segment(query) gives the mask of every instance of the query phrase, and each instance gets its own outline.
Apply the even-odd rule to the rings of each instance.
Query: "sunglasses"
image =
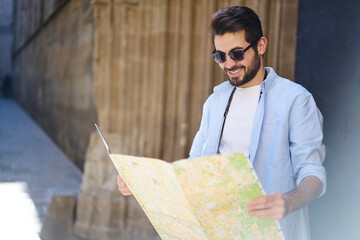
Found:
[[[214,51],[211,55],[215,62],[219,63],[223,63],[226,61],[226,57],[227,55],[231,57],[234,61],[242,61],[244,58],[244,53],[258,42],[256,41],[249,45],[248,47],[243,50],[233,50],[231,51],[227,54],[223,52],[214,50]]]

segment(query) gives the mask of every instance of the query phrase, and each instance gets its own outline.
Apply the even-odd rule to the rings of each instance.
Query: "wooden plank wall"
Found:
[[[124,154],[161,158],[170,161],[187,157],[194,137],[198,129],[202,112],[202,106],[214,86],[226,80],[224,75],[209,56],[213,49],[209,27],[210,15],[219,8],[232,5],[245,5],[254,9],[262,20],[264,33],[269,42],[265,65],[271,66],[281,75],[293,80],[294,76],[298,0],[98,0],[93,1],[95,18],[94,98],[98,110],[100,126],[105,133],[119,134],[121,140],[116,147]]]

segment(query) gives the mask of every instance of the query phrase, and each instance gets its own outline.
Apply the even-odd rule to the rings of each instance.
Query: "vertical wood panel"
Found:
[[[141,80],[142,84],[139,90],[141,94],[141,102],[140,109],[141,107],[140,124],[140,147],[139,151],[142,155],[147,156],[149,147],[147,145],[149,144],[147,134],[149,126],[149,121],[152,121],[149,117],[149,110],[151,103],[151,95],[149,91],[150,83],[151,70],[149,61],[150,61],[151,38],[150,34],[151,24],[151,18],[149,9],[151,5],[151,1],[141,2],[144,6],[143,7],[143,16],[144,16],[142,24],[143,25],[142,34],[143,36],[141,50],[142,59],[141,70]]]
[[[282,0],[271,0],[269,5],[269,9],[270,15],[269,13],[267,21],[268,31],[267,29],[268,44],[267,51],[265,56],[266,60],[266,62],[276,70],[278,65],[279,40],[279,36],[281,19],[281,8]]]
[[[133,113],[134,105],[132,99],[134,91],[134,72],[139,70],[134,61],[134,57],[133,50],[138,48],[133,40],[135,27],[138,20],[135,16],[137,16],[137,9],[136,5],[119,2],[115,2],[114,7],[113,20],[114,18],[113,30],[114,34],[112,54],[114,55],[112,68],[114,73],[112,81],[112,94],[114,114],[113,128],[121,137],[120,148],[124,154],[130,154],[132,146],[132,129],[135,129]]]
[[[139,134],[139,117],[141,113],[139,110],[140,90],[141,85],[140,78],[140,58],[141,53],[140,48],[140,38],[139,34],[141,26],[141,7],[138,5],[134,5],[132,8],[132,13],[131,18],[135,19],[134,23],[129,30],[130,32],[129,36],[128,41],[130,45],[129,50],[126,57],[130,65],[129,68],[129,75],[127,79],[131,88],[128,89],[130,95],[128,99],[128,104],[129,108],[128,113],[130,121],[128,126],[123,126],[130,132],[129,147],[129,154],[136,155],[137,151],[138,143],[137,145]]]
[[[98,111],[99,124],[101,124],[103,131],[108,132],[110,127],[108,122],[109,120],[110,102],[110,98],[109,98],[111,90],[110,85],[109,65],[110,59],[110,49],[111,33],[108,27],[110,23],[110,7],[108,1],[92,1],[93,5],[97,5],[94,8],[94,16],[95,20],[94,22],[96,30],[94,34],[94,79],[94,101]]]
[[[179,31],[180,14],[179,1],[172,0],[174,1],[169,1],[168,13],[168,17],[167,56],[166,80],[166,84],[165,109],[165,116],[163,144],[163,158],[167,160],[172,160],[173,154],[175,148],[176,128],[176,100],[178,96],[177,93],[177,76],[176,72],[179,65],[178,58],[180,42],[177,32]]]
[[[140,143],[142,142],[141,137],[142,137],[141,132],[141,117],[142,113],[141,104],[141,99],[142,77],[141,73],[143,56],[142,49],[144,47],[143,36],[144,9],[143,4],[138,4],[137,8],[138,10],[136,26],[134,30],[134,38],[133,40],[135,45],[135,49],[133,49],[133,55],[130,57],[134,60],[130,63],[134,65],[134,80],[133,78],[134,84],[134,91],[132,95],[133,106],[134,106],[133,113],[134,111],[133,118],[133,125],[134,127],[132,137],[132,143],[133,145],[131,154],[136,155],[141,153],[140,148]]]
[[[122,136],[124,136],[124,122],[126,115],[125,111],[125,107],[126,95],[125,97],[126,87],[125,83],[126,81],[126,68],[127,68],[125,60],[126,54],[126,35],[128,27],[129,22],[126,21],[126,9],[124,5],[116,2],[112,2],[111,9],[111,25],[110,25],[112,34],[111,49],[111,92],[109,92],[111,99],[111,113],[110,118],[111,132],[116,132]],[[119,144],[123,145],[125,151],[124,141]],[[124,140],[125,137],[120,138]]]
[[[175,152],[171,159],[176,159],[183,158],[187,153],[186,145],[188,129],[189,125],[188,121],[189,111],[189,100],[190,72],[191,34],[192,24],[192,0],[183,0],[180,6],[180,27],[178,35],[180,42],[178,46],[177,45],[179,56],[179,64],[176,69],[177,73],[176,81],[178,86],[178,93],[177,106],[176,104],[177,111],[176,115],[177,123],[176,127]]]
[[[202,115],[202,108],[203,104],[212,91],[212,83],[211,79],[213,78],[212,69],[218,67],[214,63],[210,55],[213,50],[213,45],[211,41],[211,36],[209,23],[210,17],[217,7],[215,1],[200,0],[196,0],[193,6],[193,26],[191,34],[192,34],[192,42],[190,60],[191,67],[190,86],[190,105],[189,124],[190,124],[187,142],[187,148],[190,148],[194,137],[199,127],[199,121]]]
[[[155,157],[160,157],[160,153],[162,140],[162,133],[164,101],[164,79],[166,61],[165,57],[166,39],[166,6],[163,0],[153,0],[151,1],[143,1],[137,6],[139,14],[138,24],[133,27],[139,31],[133,34],[141,37],[135,41],[138,45],[132,44],[137,50],[133,52],[133,49],[129,50],[129,54],[135,54],[134,59],[136,59],[131,67],[133,72],[132,75],[136,84],[134,85],[133,92],[129,92],[130,96],[127,100],[133,99],[136,104],[132,104],[128,111],[133,112],[131,122],[124,127],[128,128],[132,125],[137,129],[126,133],[132,136],[132,143],[136,147],[128,147],[133,149],[134,154]],[[129,41],[134,41],[134,39],[129,39]]]
[[[137,106],[134,106],[132,99],[135,90],[134,85],[135,71],[138,71],[138,67],[136,63],[133,59],[135,47],[136,49],[137,47],[135,44],[136,42],[134,38],[134,30],[136,26],[137,18],[137,13],[138,7],[133,5],[127,5],[125,8],[125,19],[127,24],[126,39],[126,45],[123,45],[123,51],[124,53],[121,58],[124,63],[126,73],[124,77],[125,86],[124,97],[123,101],[124,107],[125,120],[122,126],[124,134],[124,145],[126,148],[126,154],[131,154],[132,137],[133,131],[136,127],[134,124],[134,120],[133,109]]]
[[[298,17],[297,19],[298,11],[298,0],[289,0],[283,2],[282,6],[281,23],[281,27],[279,41],[279,56],[278,71],[281,76],[288,78],[295,81],[295,71],[296,49],[294,46],[296,46],[297,34],[297,27]]]
[[[159,158],[161,157],[163,138],[164,109],[164,105],[165,93],[164,91],[166,79],[165,77],[166,61],[166,49],[167,41],[166,43],[167,19],[167,5],[165,0],[155,0],[154,17],[154,46],[154,61],[152,61],[154,67],[153,78],[157,81],[152,87],[156,98],[156,102],[154,105],[156,114],[154,115],[155,121],[154,131],[151,133],[150,137],[151,141],[155,140],[154,148],[151,155]]]
[[[267,37],[268,27],[268,20],[267,22],[269,12],[268,9],[269,5],[269,1],[267,0],[258,0],[257,13],[261,21],[262,25],[263,34],[266,38]],[[265,58],[265,66],[266,64],[266,56]]]
[[[138,121],[139,136],[138,141],[138,155],[144,155],[145,151],[144,152],[145,147],[144,120],[144,114],[145,116],[147,106],[146,105],[146,87],[147,89],[146,83],[148,79],[143,80],[146,76],[145,72],[147,71],[145,62],[146,58],[146,50],[148,46],[147,44],[148,40],[146,31],[148,27],[147,24],[148,21],[146,11],[146,5],[141,2],[139,6],[140,18],[140,25],[139,29],[140,41],[140,45],[139,47],[140,51],[139,68],[142,70],[139,70],[139,84],[137,92],[139,92],[139,96],[138,105],[139,113],[137,121]]]
[[[154,11],[152,11],[154,0],[146,0],[147,29],[144,31],[147,35],[147,42],[143,44],[145,44],[145,49],[146,64],[143,78],[145,87],[143,90],[146,97],[144,102],[146,106],[146,114],[144,114],[143,122],[145,137],[145,144],[144,155],[150,157],[151,155],[155,140],[152,132],[157,130],[155,128],[155,116],[156,112],[154,110],[156,102],[156,97],[153,92],[154,88],[154,84],[156,84],[156,79],[153,78],[154,70],[154,66],[153,62],[157,60],[153,59],[155,42],[153,36],[153,25]]]

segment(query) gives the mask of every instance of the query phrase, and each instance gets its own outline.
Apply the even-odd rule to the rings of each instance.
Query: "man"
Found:
[[[263,35],[260,20],[254,11],[246,7],[235,6],[221,9],[212,15],[211,22],[213,41],[215,49],[211,55],[227,75],[228,81],[216,86],[213,92],[204,104],[200,128],[194,139],[190,154],[191,158],[209,155],[242,152],[250,158],[267,195],[251,200],[247,206],[248,214],[261,218],[279,220],[286,239],[293,240],[297,239],[302,240],[310,239],[307,204],[324,193],[326,188],[326,173],[322,165],[325,155],[325,148],[322,143],[322,117],[311,94],[301,86],[277,75],[273,69],[264,67],[264,56],[267,46],[267,40]],[[120,177],[118,181],[119,189],[126,195],[131,193]]]

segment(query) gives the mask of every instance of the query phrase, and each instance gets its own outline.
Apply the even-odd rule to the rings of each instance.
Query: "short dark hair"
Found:
[[[241,30],[245,30],[245,40],[250,43],[253,43],[259,40],[263,35],[261,24],[261,22],[255,11],[247,7],[241,6],[229,6],[231,7],[221,8],[211,16],[211,22],[212,38],[213,44],[215,35],[223,35],[226,33],[232,33],[237,32]]]

